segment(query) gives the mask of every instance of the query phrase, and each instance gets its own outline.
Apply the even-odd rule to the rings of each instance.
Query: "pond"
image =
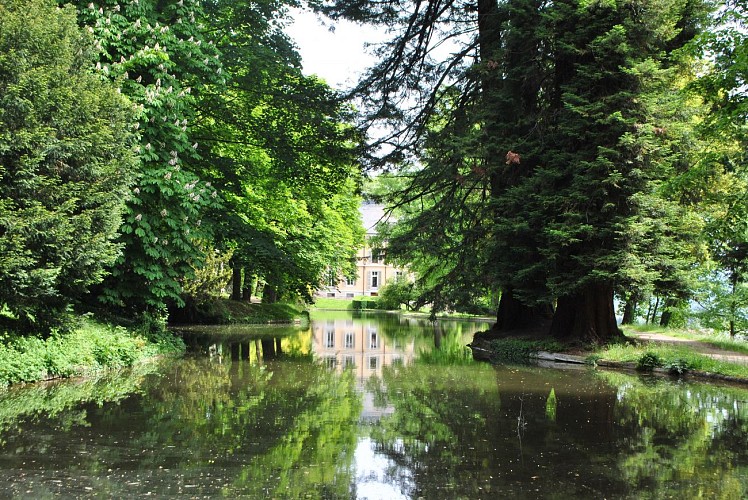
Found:
[[[310,327],[233,327],[187,328],[183,333],[192,351],[186,358],[144,365],[126,373],[12,389],[0,394],[0,480],[5,484],[3,497],[205,497],[365,499],[540,498],[746,498],[748,491],[748,389],[580,368],[564,369],[529,366],[493,366],[472,361],[465,345],[486,323],[446,321],[437,324],[393,315],[368,316],[315,312]]]

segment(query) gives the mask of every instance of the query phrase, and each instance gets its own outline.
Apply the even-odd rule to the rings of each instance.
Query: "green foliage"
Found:
[[[722,375],[733,376],[748,379],[748,366],[734,363],[717,360],[684,347],[661,345],[654,346],[650,345],[645,347],[617,344],[597,351],[596,355],[601,359],[638,364],[643,359],[650,369],[656,367],[664,367],[676,372],[686,370],[690,371],[695,370]]]
[[[268,284],[268,297],[294,300],[299,297],[309,301],[328,271],[339,275],[355,273],[355,252],[363,238],[356,193],[359,176],[355,157],[358,135],[351,125],[349,111],[331,89],[315,77],[305,77],[301,71],[299,57],[282,28],[287,16],[286,3],[271,1],[249,4],[221,1],[205,5],[213,36],[222,55],[226,88],[209,87],[202,96],[199,135],[209,138],[201,152],[203,169],[223,197],[222,208],[213,216],[216,247],[233,249],[232,267],[250,271]]]
[[[351,304],[353,310],[382,309],[379,300],[375,298],[365,298],[363,299],[353,299]]]
[[[637,361],[636,369],[640,371],[652,371],[654,368],[659,367],[663,364],[661,359],[656,353],[650,352],[645,352]]]
[[[127,367],[156,356],[182,354],[185,348],[184,343],[176,337],[163,331],[146,334],[129,331],[121,327],[101,324],[85,319],[79,326],[68,333],[56,333],[45,339],[34,336],[18,336],[6,333],[0,344],[0,386],[22,382],[31,382],[53,378],[66,377],[85,374],[96,370]]]
[[[378,300],[379,308],[391,310],[399,310],[404,305],[409,311],[411,303],[415,301],[416,297],[414,291],[415,284],[406,276],[403,274],[389,281],[379,290]]]
[[[258,324],[281,323],[292,323],[305,316],[306,312],[302,310],[295,304],[278,302],[269,304],[265,303],[260,304],[226,299],[214,299],[210,300],[204,300],[198,303],[188,303],[183,309],[174,309],[170,317],[171,321],[177,323],[204,324]]]
[[[422,300],[439,310],[472,303],[506,289],[526,305],[548,304],[560,297],[559,307],[570,307],[561,317],[579,316],[571,325],[590,325],[567,334],[582,337],[600,329],[599,339],[606,340],[617,333],[612,310],[614,287],[656,287],[681,298],[686,292],[700,222],[666,195],[663,183],[688,163],[687,132],[692,121],[678,92],[690,70],[679,51],[694,35],[708,6],[702,2],[639,0],[633,3],[569,1],[547,3],[513,0],[506,2],[479,2],[469,15],[450,1],[444,9],[420,9],[417,2],[380,2],[348,10],[349,2],[339,2],[331,9],[340,16],[402,26],[382,48],[383,59],[363,77],[358,88],[369,120],[400,124],[387,141],[400,147],[385,149],[380,161],[398,166],[408,185],[396,186],[388,201],[397,211],[398,225],[390,231],[389,255],[412,266],[423,286]],[[464,50],[451,51],[442,61],[431,61],[432,49],[446,37],[464,44]],[[599,312],[587,314],[578,297],[596,295]],[[468,36],[458,36],[450,27],[475,25]],[[396,108],[392,102],[409,102],[408,109]],[[604,327],[591,319],[605,315]],[[645,23],[638,12],[647,12]]]
[[[205,253],[203,264],[200,268],[196,269],[193,277],[185,279],[182,285],[182,295],[189,298],[187,302],[191,302],[195,303],[218,298],[224,296],[226,287],[232,277],[230,262],[232,256],[231,252],[221,252],[216,249],[208,249]]]
[[[136,148],[140,163],[135,182],[127,198],[127,208],[120,241],[124,246],[124,252],[118,261],[106,286],[105,300],[122,307],[161,309],[168,299],[180,302],[180,280],[191,275],[203,258],[199,242],[206,240],[210,227],[202,222],[207,208],[216,206],[217,192],[208,182],[204,182],[196,163],[199,158],[199,146],[191,132],[201,87],[223,84],[222,68],[216,47],[206,36],[207,29],[200,4],[191,0],[161,3],[153,0],[123,3],[107,0],[97,3],[78,1],[79,23],[93,34],[98,52],[97,71],[101,78],[116,82],[135,105],[137,115],[132,127],[139,136]]]
[[[0,256],[0,303],[12,311],[26,328],[46,332],[63,321],[68,306],[104,277],[107,269],[120,255],[121,246],[114,241],[120,224],[127,187],[134,166],[128,122],[132,119],[131,105],[111,85],[92,74],[93,60],[92,40],[77,29],[75,10],[69,7],[59,9],[49,1],[35,0],[31,2],[9,1],[0,4]]]

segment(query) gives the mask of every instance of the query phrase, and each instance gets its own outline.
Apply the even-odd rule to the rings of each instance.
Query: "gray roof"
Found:
[[[389,221],[393,218],[388,216],[385,220],[385,207],[384,205],[371,202],[363,202],[360,207],[360,211],[364,228],[368,234],[372,234],[376,233],[375,226],[381,222]]]

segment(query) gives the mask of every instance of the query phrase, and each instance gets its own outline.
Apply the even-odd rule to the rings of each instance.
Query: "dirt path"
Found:
[[[711,357],[718,360],[748,365],[748,354],[722,349],[697,341],[669,336],[657,333],[636,333],[632,335],[642,341],[669,344],[676,346],[684,346],[694,351]]]

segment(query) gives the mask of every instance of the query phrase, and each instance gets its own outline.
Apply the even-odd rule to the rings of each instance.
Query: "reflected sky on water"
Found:
[[[97,378],[15,388],[0,394],[0,478],[6,485],[3,497],[34,498],[58,497],[311,498],[746,498],[748,487],[748,389],[741,387],[702,384],[613,372],[514,366],[496,367],[472,361],[466,344],[486,323],[451,321],[439,323],[393,315],[355,316],[348,313],[315,312],[308,327],[234,327],[188,328],[183,333],[192,353],[184,359],[143,365],[127,373],[105,374]]]

